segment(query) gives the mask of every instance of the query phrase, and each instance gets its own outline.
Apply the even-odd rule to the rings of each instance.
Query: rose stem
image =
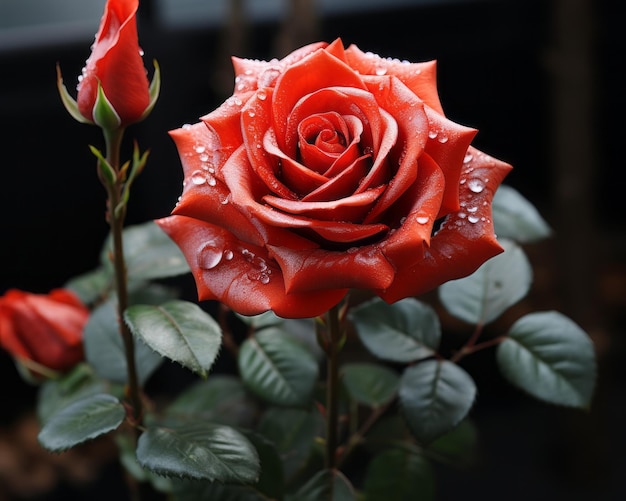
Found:
[[[326,469],[334,469],[336,464],[336,455],[338,428],[338,416],[339,370],[338,355],[340,348],[341,334],[339,316],[340,309],[339,305],[336,305],[328,311],[328,320],[327,329],[329,342],[326,349],[327,359],[327,363],[326,428]]]
[[[142,405],[136,368],[133,337],[128,325],[123,321],[123,315],[128,306],[127,274],[123,246],[123,230],[126,211],[126,205],[118,209],[120,203],[124,179],[120,173],[119,162],[121,143],[124,131],[123,129],[108,131],[104,128],[104,133],[106,145],[106,159],[117,174],[115,184],[105,183],[108,194],[108,211],[107,216],[113,241],[113,259],[117,297],[118,322],[124,345],[128,376],[128,391],[131,407],[131,417],[137,434],[142,418]]]

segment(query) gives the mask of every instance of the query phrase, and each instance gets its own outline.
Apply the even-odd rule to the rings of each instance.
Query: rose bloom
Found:
[[[71,291],[64,289],[56,289],[47,294],[34,294],[12,289],[0,297],[0,347],[8,352],[32,372],[36,372],[37,365],[60,372],[68,371],[84,358],[82,332],[90,312]]]
[[[449,280],[468,275],[489,258],[503,251],[493,232],[491,201],[496,189],[511,167],[469,146],[477,131],[446,120],[438,97],[434,62],[412,63],[382,58],[336,41],[330,44],[319,43],[303,47],[283,59],[266,62],[233,58],[236,76],[234,95],[198,123],[171,132],[179,152],[184,171],[183,193],[171,216],[156,221],[183,250],[195,278],[200,300],[218,300],[246,316],[272,309],[277,315],[293,318],[318,316],[340,301],[351,288],[371,290],[389,303],[428,291]]]
[[[103,92],[119,119],[121,128],[142,119],[144,114],[150,103],[149,84],[138,41],[136,14],[139,4],[138,0],[108,0],[90,56],[86,62],[82,75],[79,79],[77,100],[79,112],[88,120],[94,122],[94,109],[98,92],[98,83],[102,86]]]

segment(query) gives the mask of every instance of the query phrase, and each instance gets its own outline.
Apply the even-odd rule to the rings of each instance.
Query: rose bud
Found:
[[[158,96],[160,84],[160,76],[158,66],[155,62],[155,73],[152,83],[149,84],[138,41],[136,15],[139,4],[138,0],[107,0],[104,11],[91,53],[79,78],[77,100],[72,99],[63,84],[60,72],[57,68],[59,92],[68,111],[79,122],[95,124],[106,130],[122,128],[145,118],[153,107]]]
[[[35,294],[12,289],[0,297],[0,346],[9,353],[25,368],[33,375],[40,376],[52,371],[61,372],[67,371],[84,359],[82,333],[90,312],[71,291],[64,289],[56,289],[47,294]]]
[[[337,41],[330,44],[320,43],[303,47],[279,61],[233,59],[236,77],[234,95],[198,123],[171,132],[185,170],[182,197],[170,216],[156,221],[183,250],[194,275],[200,300],[219,300],[241,314],[251,315],[270,310],[285,318],[318,316],[343,299],[350,288],[369,290],[389,302],[424,293],[447,281],[469,275],[486,260],[503,251],[493,231],[491,204],[494,192],[512,167],[469,146],[477,131],[446,119],[437,94],[434,62],[412,63],[378,57]]]

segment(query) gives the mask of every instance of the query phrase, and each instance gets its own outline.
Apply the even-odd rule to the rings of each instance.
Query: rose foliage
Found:
[[[184,170],[183,194],[172,215],[157,222],[183,250],[194,275],[201,300],[217,299],[242,314],[257,314],[269,310],[289,318],[318,316],[340,301],[350,289],[367,289],[389,302],[425,292],[449,280],[466,276],[502,250],[493,232],[491,202],[495,191],[511,167],[469,146],[476,131],[446,119],[437,92],[434,62],[410,63],[382,58],[336,40],[332,44],[318,43],[303,47],[283,59],[266,62],[233,58],[236,80],[234,95],[198,123],[171,132],[180,154]]]

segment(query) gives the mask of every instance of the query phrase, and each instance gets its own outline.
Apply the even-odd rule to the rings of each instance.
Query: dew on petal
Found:
[[[468,187],[471,191],[475,193],[479,193],[482,192],[485,186],[485,183],[481,180],[477,178],[473,178],[468,181]]]
[[[208,270],[215,268],[221,261],[223,256],[223,251],[211,243],[209,243],[200,249],[200,251],[198,254],[198,266],[203,269]]]
[[[207,179],[204,173],[198,170],[193,172],[191,176],[191,180],[194,185],[199,185],[197,186],[204,184],[207,180]]]
[[[375,70],[375,74],[378,76],[382,76],[386,74],[387,72],[387,68],[380,66],[382,67],[377,67]]]
[[[467,218],[470,223],[476,223],[481,219],[478,216],[474,215],[471,215]]]
[[[427,224],[429,220],[429,217],[427,216],[418,216],[417,215],[416,220],[419,224]]]
[[[233,251],[229,249],[225,249],[223,252],[223,258],[227,261],[229,261],[233,259],[234,255]]]

